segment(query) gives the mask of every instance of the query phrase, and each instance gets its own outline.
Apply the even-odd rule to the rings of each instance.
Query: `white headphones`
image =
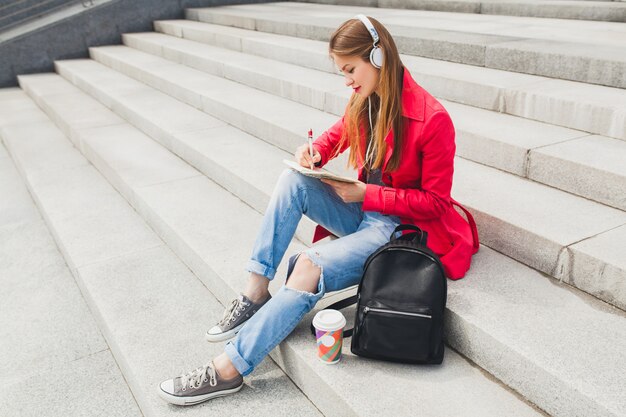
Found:
[[[371,22],[366,16],[362,14],[357,14],[354,18],[359,20],[365,25],[369,32],[373,40],[373,48],[370,53],[369,58],[371,63],[375,68],[380,69],[382,66],[384,61],[382,49],[377,45],[380,39],[378,34]]]

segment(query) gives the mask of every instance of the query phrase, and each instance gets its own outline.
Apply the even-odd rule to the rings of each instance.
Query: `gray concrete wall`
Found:
[[[53,71],[53,61],[62,59],[83,58],[88,56],[88,48],[92,46],[121,44],[121,33],[151,31],[153,20],[184,18],[184,9],[191,7],[206,7],[230,4],[257,3],[269,2],[271,0],[114,0],[86,9],[80,13],[63,18],[29,32],[5,40],[0,43],[0,87],[17,86],[17,75]]]

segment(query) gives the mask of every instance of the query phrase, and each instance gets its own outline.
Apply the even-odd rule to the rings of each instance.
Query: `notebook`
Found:
[[[326,179],[338,181],[351,183],[355,183],[359,182],[357,179],[336,175],[324,170],[312,170],[308,168],[300,166],[299,164],[294,161],[285,159],[283,162],[292,169],[296,170],[304,175],[320,179],[324,178]]]

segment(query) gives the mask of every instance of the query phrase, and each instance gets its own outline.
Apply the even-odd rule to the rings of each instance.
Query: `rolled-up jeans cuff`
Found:
[[[264,265],[254,260],[249,260],[248,265],[247,263],[246,271],[255,273],[266,277],[270,280],[273,279],[277,271],[273,268]]]
[[[238,372],[243,376],[247,375],[253,371],[253,367],[244,359],[241,356],[235,347],[232,341],[231,341],[226,344],[224,349],[231,362]]]

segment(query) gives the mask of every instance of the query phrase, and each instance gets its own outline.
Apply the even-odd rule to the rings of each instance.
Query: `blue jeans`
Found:
[[[272,280],[303,214],[335,234],[340,238],[314,246],[302,252],[321,270],[317,293],[313,294],[283,286],[241,329],[236,338],[225,346],[225,351],[236,369],[243,376],[248,375],[274,347],[290,334],[305,314],[310,311],[326,292],[337,291],[358,284],[362,276],[364,263],[368,256],[389,240],[391,234],[401,220],[395,216],[388,216],[375,212],[363,212],[361,203],[345,203],[329,186],[314,178],[307,177],[287,168],[279,178],[261,225],[247,270],[264,276]]]

